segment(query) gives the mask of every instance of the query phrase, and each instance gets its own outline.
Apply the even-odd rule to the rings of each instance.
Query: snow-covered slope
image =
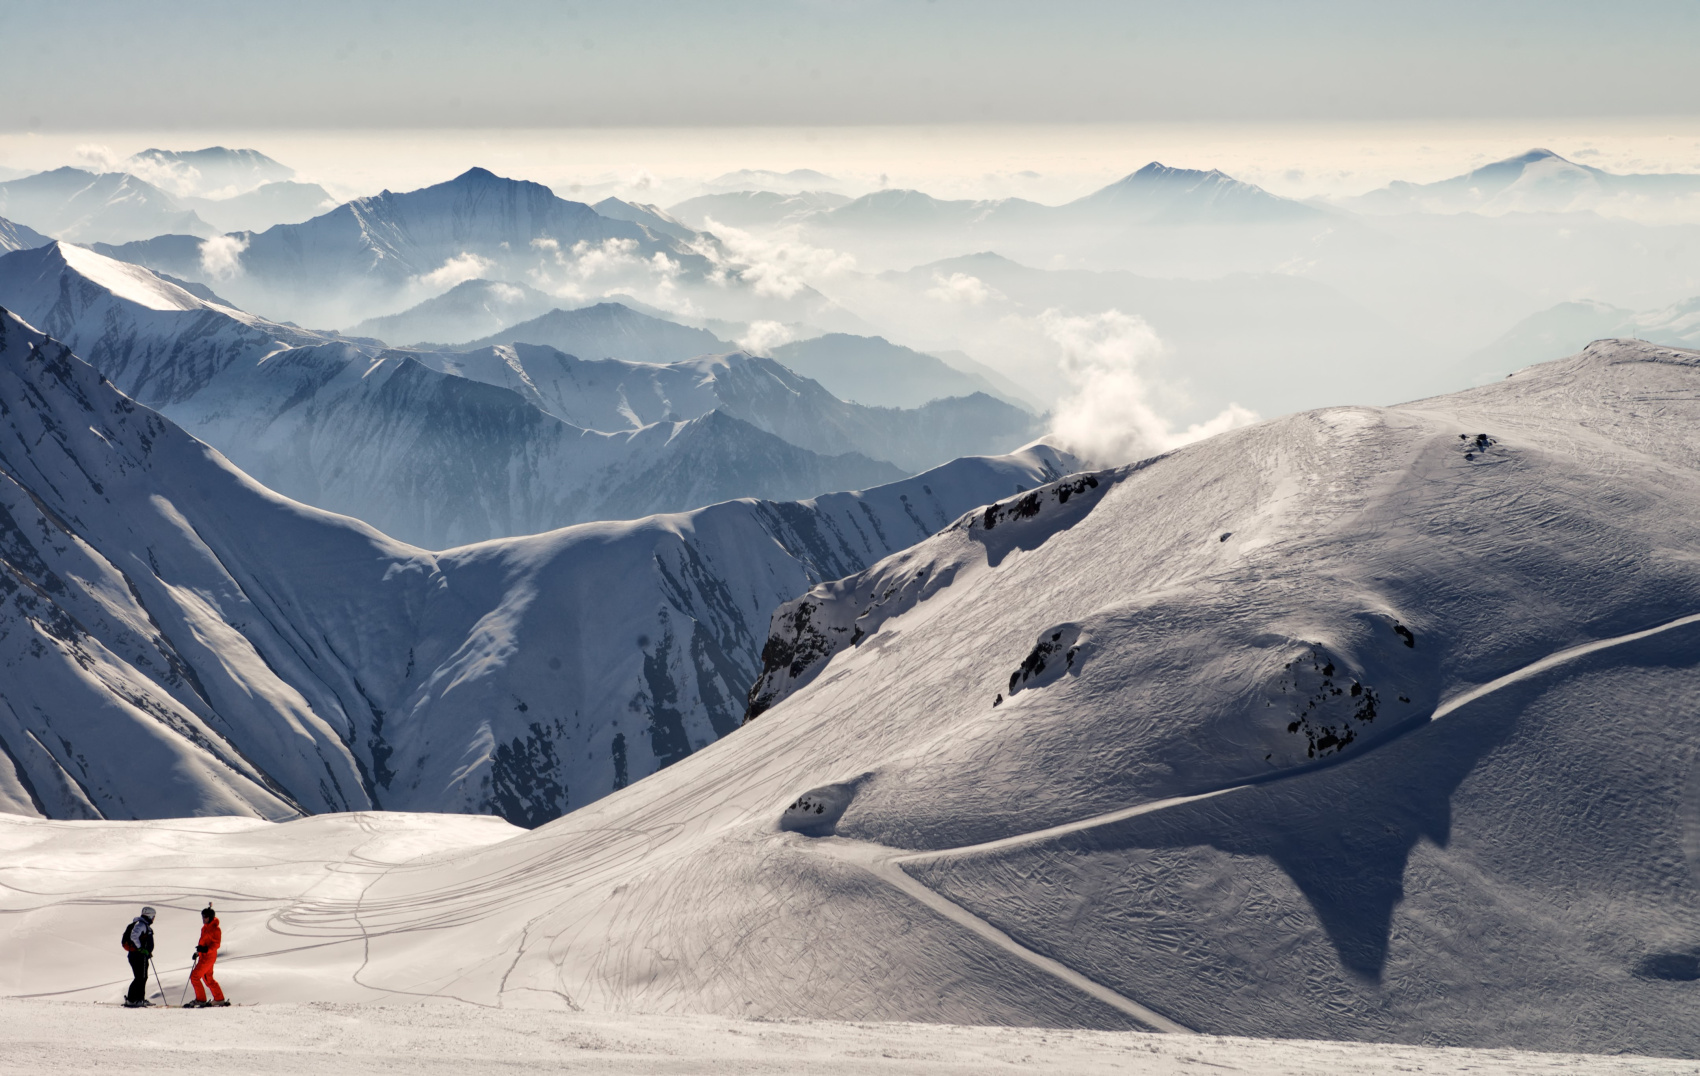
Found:
[[[447,373],[512,389],[543,411],[588,429],[620,430],[696,417],[716,410],[811,451],[828,455],[851,453],[889,461],[912,473],[960,456],[1002,453],[1029,441],[1042,431],[1032,414],[981,393],[934,400],[912,409],[867,407],[842,401],[813,380],[800,376],[773,359],[736,352],[665,363],[628,362],[617,359],[584,360],[549,347],[514,344],[466,352],[419,354],[420,361]]]
[[[125,173],[93,173],[70,167],[64,167],[0,184],[0,215],[28,225],[36,231],[70,241],[124,243],[171,232],[210,237],[216,231],[167,193],[141,179]]]
[[[462,346],[468,350],[496,345],[521,343],[547,346],[584,359],[612,358],[641,363],[668,363],[728,350],[729,345],[710,332],[636,311],[618,302],[601,302],[579,309],[555,309],[516,324],[510,323],[496,332]]]
[[[158,414],[129,400],[67,350],[5,314],[0,323],[0,664],[5,669],[0,725],[0,798],[6,810],[66,817],[156,817],[216,813],[269,817],[371,807],[490,812],[533,826],[679,759],[737,726],[772,608],[815,582],[856,570],[944,525],[966,508],[1061,473],[1069,461],[1042,448],[1002,459],[964,460],[895,485],[797,503],[734,501],[680,515],[592,525],[434,554],[390,540],[363,524],[288,501],[260,486]],[[635,480],[638,501],[661,489],[710,483],[728,458],[721,445],[696,443],[730,420],[712,415],[678,432],[684,450]]]
[[[429,342],[441,346],[485,336],[505,327],[532,319],[559,305],[558,299],[525,284],[475,279],[462,282],[446,292],[399,313],[365,320],[346,330],[352,336],[377,338],[397,346]]]
[[[205,299],[145,268],[106,257],[74,244],[58,242],[0,257],[0,305],[85,357],[129,394],[159,407],[187,401],[234,364],[253,365],[290,345],[325,342],[326,337],[267,322],[231,307]]]
[[[0,254],[16,250],[27,249],[44,245],[52,240],[28,227],[0,217]]]
[[[348,878],[321,895],[255,899],[240,940],[256,1000],[424,993],[491,1005],[761,1016],[1085,1025],[1695,1056],[1700,1047],[1692,1022],[1693,919],[1700,906],[1693,851],[1700,545],[1700,353],[1617,340],[1483,388],[1402,407],[1314,411],[1235,431],[1129,468],[1064,478],[973,512],[924,542],[784,607],[766,647],[768,708],[736,733],[645,780],[515,840]],[[138,891],[132,874],[85,875],[56,902],[8,897],[36,937],[89,935],[90,910],[146,895],[186,910],[239,875],[212,871]],[[18,974],[33,990],[112,994],[48,945],[30,949]]]
[[[374,876],[359,892],[268,904],[271,935],[251,932],[255,989],[280,1000],[298,987],[280,974],[308,944],[320,955],[309,990],[420,991],[490,1004],[735,1014],[1169,1027],[1233,1033],[1694,1054],[1692,921],[1700,901],[1690,853],[1699,617],[1700,353],[1615,341],[1484,388],[1397,408],[1313,411],[1233,432],[1136,466],[1061,480],[974,512],[922,543],[781,609],[766,648],[768,708],[738,732],[644,781],[516,840]],[[27,970],[41,990],[88,988],[44,958]],[[67,932],[83,904],[32,912],[38,931]]]

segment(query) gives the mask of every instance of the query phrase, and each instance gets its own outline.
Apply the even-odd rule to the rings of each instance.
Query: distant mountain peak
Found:
[[[1218,177],[1232,180],[1229,176],[1217,169],[1203,170],[1169,166],[1153,160],[1128,176],[1124,180],[1137,178],[1200,177]]]
[[[515,182],[496,175],[483,167],[474,166],[453,179],[451,182],[457,184]]]

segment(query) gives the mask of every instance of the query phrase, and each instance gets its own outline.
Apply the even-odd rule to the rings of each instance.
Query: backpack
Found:
[[[131,930],[134,924],[130,923],[125,925],[121,933],[121,944],[125,952],[130,952],[135,951],[136,947],[132,942],[130,938]]]

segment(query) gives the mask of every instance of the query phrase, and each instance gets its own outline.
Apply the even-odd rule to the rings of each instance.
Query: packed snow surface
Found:
[[[1191,1076],[1216,1067],[1271,1076],[1418,1074],[1422,1076],[1655,1076],[1694,1072],[1690,1063],[1654,1058],[1209,1037],[1180,1040],[1133,1032],[822,1021],[750,1021],[725,1018],[497,1010],[451,1002],[377,1004],[301,1003],[200,1012],[168,1010],[134,1012],[85,1004],[0,1001],[0,1071],[106,1076],[199,1070],[272,1076],[401,1071],[449,1076],[536,1071],[630,1076],[679,1073],[736,1076],[805,1072],[818,1076],[982,1076],[987,1073],[1057,1073],[1072,1076]]]

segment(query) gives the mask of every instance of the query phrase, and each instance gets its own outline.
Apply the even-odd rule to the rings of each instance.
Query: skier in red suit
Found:
[[[214,909],[209,904],[201,913],[203,924],[195,952],[195,962],[190,975],[190,982],[194,988],[195,999],[183,1007],[221,1007],[229,1005],[212,973],[222,938],[221,928]],[[210,1002],[207,995],[208,987],[211,992]]]

